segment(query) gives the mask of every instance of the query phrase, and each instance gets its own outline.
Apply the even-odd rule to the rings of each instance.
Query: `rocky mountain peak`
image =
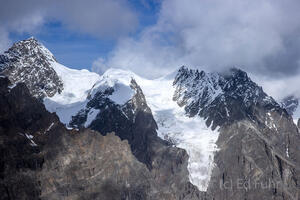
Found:
[[[38,59],[43,60],[50,62],[56,62],[56,60],[52,53],[42,44],[36,39],[34,37],[30,37],[30,38],[15,43],[6,51],[5,51],[4,55],[10,57],[19,58],[30,57],[34,59]]]
[[[52,53],[34,38],[33,37],[16,43],[12,45],[12,47],[5,51],[3,55],[0,55],[0,74],[7,76],[13,85],[19,82],[24,82],[29,89],[30,93],[34,96],[38,98],[42,98],[46,96],[54,96],[57,92],[60,93],[63,88],[63,84],[55,71],[52,66],[56,61]]]
[[[244,118],[250,114],[246,112],[251,106],[259,104],[264,106],[267,105],[272,105],[274,108],[279,106],[274,99],[266,94],[262,89],[262,88],[255,83],[248,77],[247,73],[239,69],[234,68],[222,73],[209,73],[195,69],[189,69],[183,66],[179,69],[174,81],[173,84],[176,88],[175,94],[173,99],[181,106],[184,106],[187,114],[192,117],[192,116],[199,115],[207,120],[207,125],[210,125],[213,121],[213,129],[222,124]]]

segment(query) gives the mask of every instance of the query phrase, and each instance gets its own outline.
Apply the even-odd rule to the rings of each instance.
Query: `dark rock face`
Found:
[[[279,200],[288,199],[294,200],[299,199],[299,193],[300,189],[298,184],[300,171],[299,170],[299,147],[296,146],[299,142],[299,134],[295,128],[287,119],[280,119],[280,114],[273,111],[272,116],[281,123],[279,132],[271,130],[256,123],[253,123],[247,120],[235,123],[221,129],[220,136],[217,143],[220,149],[216,154],[214,160],[216,164],[213,173],[208,191],[214,199],[277,199]]]
[[[146,103],[145,98],[140,88],[133,79],[131,82],[131,88],[135,91],[135,95],[125,105],[119,105],[112,101],[109,97],[114,91],[114,88],[109,88],[104,91],[99,91],[87,104],[86,108],[80,111],[77,115],[73,117],[69,125],[80,129],[87,120],[87,116],[91,109],[96,109],[101,111],[99,113],[89,126],[92,130],[96,130],[102,133],[114,132],[123,140],[128,140],[134,154],[138,159],[140,161],[144,163],[151,169],[151,156],[149,151],[151,138],[157,137],[156,131],[157,127],[150,110]]]
[[[152,145],[152,141],[154,138],[158,138],[156,131],[157,127],[156,123],[153,118],[151,111],[147,105],[145,98],[140,88],[133,79],[130,86],[136,91],[136,93],[131,100],[121,107],[115,104],[109,104],[110,106],[106,107],[106,109],[99,114],[89,127],[94,130],[101,132],[109,132],[114,131],[122,140],[126,139],[129,143],[135,156],[139,159],[138,160],[144,163],[151,169],[151,159],[152,153],[150,149]],[[98,98],[96,102],[101,102]]]
[[[53,122],[53,124],[59,123],[58,122],[57,116],[47,113],[43,105],[42,105],[35,99],[31,97],[28,90],[24,84],[20,84],[9,90],[9,81],[5,78],[0,78],[0,149],[1,154],[0,163],[0,188],[1,192],[0,199],[38,199],[41,191],[36,172],[41,170],[44,162],[44,158],[41,152],[46,139],[44,135]]]
[[[1,106],[0,113],[0,128],[1,138],[0,142],[1,156],[0,186],[1,194],[0,199],[89,199],[125,199],[129,197],[131,199],[149,199],[153,189],[150,174],[146,167],[142,164],[138,162],[132,154],[126,141],[122,141],[117,137],[111,134],[105,137],[98,133],[87,130],[81,132],[73,131],[67,131],[54,114],[48,113],[42,104],[35,99],[31,97],[25,85],[20,84],[9,91],[8,86],[9,80],[1,78],[0,99]]]
[[[45,156],[46,160],[40,173],[40,180],[43,187],[41,197],[43,199],[58,199],[62,198],[69,199],[141,199],[149,199],[153,196],[160,195],[155,193],[155,186],[150,174],[145,165],[137,161],[133,155],[127,142],[112,134],[105,136],[89,130],[86,130],[80,133],[76,132],[65,136],[62,140],[62,145],[58,147],[57,154],[54,161],[52,158],[52,147]],[[45,174],[49,174],[51,178],[43,176]]]
[[[289,96],[285,98],[284,98],[281,103],[282,108],[286,109],[287,112],[291,115],[293,115],[297,108],[299,104],[299,100],[295,97],[293,96]]]
[[[42,98],[46,96],[51,97],[58,92],[59,94],[63,89],[63,84],[55,71],[51,66],[51,62],[56,62],[56,61],[52,54],[42,45],[34,38],[29,38],[31,39],[21,41],[16,43],[2,55],[0,55],[0,74],[7,76],[13,84],[20,82],[25,83],[29,90],[32,95],[38,98]]]

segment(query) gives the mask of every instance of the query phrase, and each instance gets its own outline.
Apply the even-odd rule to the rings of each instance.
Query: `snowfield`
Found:
[[[80,110],[85,108],[88,102],[87,97],[93,98],[95,94],[99,91],[103,91],[111,86],[114,90],[113,94],[109,98],[117,104],[122,105],[131,99],[134,94],[134,90],[130,88],[130,82],[134,74],[129,74],[128,72],[117,70],[109,70],[101,76],[95,73],[91,72],[87,70],[76,70],[68,68],[56,62],[52,62],[51,65],[63,82],[64,86],[63,90],[60,94],[56,94],[52,97],[48,97],[44,99],[44,103],[46,108],[49,112],[56,112],[61,122],[68,125],[72,118],[72,116],[75,116]],[[88,113],[88,118],[86,124],[85,122],[85,127],[88,127],[95,118],[100,111],[93,109]]]
[[[63,86],[64,88],[61,94],[57,94],[52,97],[51,99],[56,102],[60,102],[62,104],[71,104],[77,102],[84,101],[86,98],[90,90],[93,86],[100,78],[101,77],[97,74],[84,69],[85,70],[77,70],[68,68],[56,62],[52,62],[51,65],[63,82]]]
[[[53,61],[51,65],[58,75],[63,82],[63,90],[60,94],[56,94],[52,97],[45,97],[44,102],[46,109],[50,112],[56,112],[61,122],[67,125],[71,121],[72,117],[78,113],[81,109],[85,107],[87,97],[93,86],[96,82],[100,80],[100,76],[96,73],[90,72],[87,70],[79,70],[71,69],[58,63]]]

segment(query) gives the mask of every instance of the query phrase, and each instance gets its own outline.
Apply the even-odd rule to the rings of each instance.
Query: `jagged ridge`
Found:
[[[0,74],[8,76],[13,85],[19,82],[24,82],[29,89],[32,95],[39,98],[43,98],[47,96],[51,97],[63,90],[63,83],[55,71],[51,66],[51,62],[56,62],[56,60],[50,51],[47,49],[34,38],[30,38],[16,43],[10,48],[2,55],[0,55]]]
[[[189,69],[183,66],[179,70],[176,76],[173,84],[176,88],[176,90],[173,98],[180,106],[184,106],[187,114],[191,117],[198,115],[205,118],[208,126],[212,125],[212,129],[213,129],[226,123],[231,123],[234,121],[252,117],[249,108],[254,105],[277,107],[280,107],[273,98],[269,96],[255,83],[247,76],[246,72],[235,68],[226,73],[208,73],[201,71]]]

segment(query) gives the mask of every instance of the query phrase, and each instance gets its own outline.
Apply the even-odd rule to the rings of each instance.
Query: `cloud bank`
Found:
[[[256,74],[266,74],[272,77],[282,77],[290,76],[298,71],[299,67],[300,49],[300,13],[298,10],[300,7],[300,1],[294,0],[287,1],[273,0],[247,0],[243,1],[229,0],[164,0],[162,2],[158,20],[156,24],[147,28],[136,38],[127,38],[120,40],[116,48],[112,51],[107,59],[95,62],[94,69],[99,65],[101,68],[105,67],[112,67],[127,68],[141,75],[147,76],[152,78],[173,70],[183,64],[211,71],[218,70],[222,70],[231,66],[239,67],[249,72]]]

